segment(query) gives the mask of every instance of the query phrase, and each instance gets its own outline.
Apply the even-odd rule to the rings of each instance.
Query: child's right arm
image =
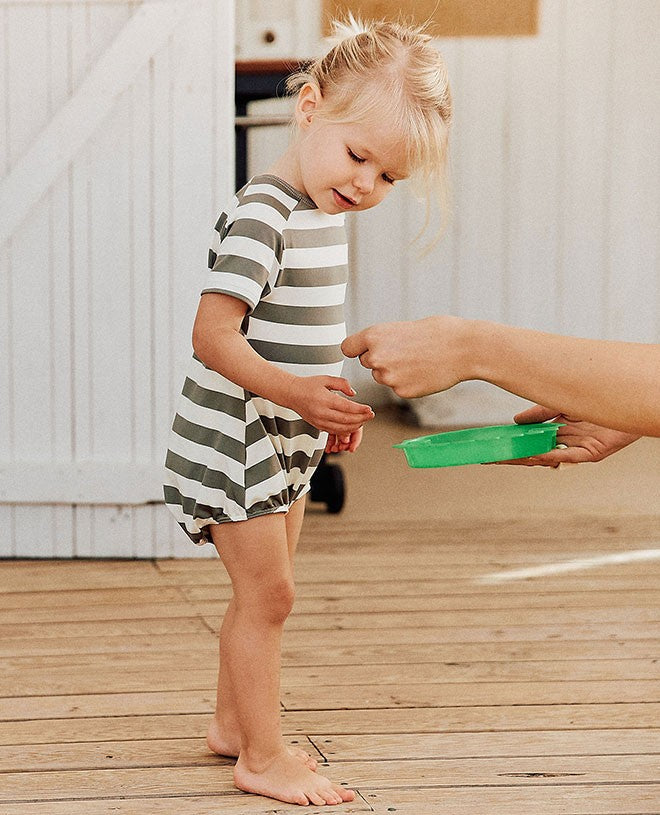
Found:
[[[193,330],[193,349],[203,363],[240,386],[275,403],[293,410],[309,423],[320,430],[339,435],[349,435],[375,416],[369,406],[353,402],[339,395],[338,391],[352,397],[355,393],[346,379],[340,377],[324,376],[300,377],[283,370],[263,358],[253,350],[239,330],[249,306],[237,297],[209,291],[201,296]]]

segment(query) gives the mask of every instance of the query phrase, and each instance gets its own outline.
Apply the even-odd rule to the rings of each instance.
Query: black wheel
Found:
[[[327,465],[328,469],[327,477],[328,479],[326,502],[327,509],[330,514],[335,514],[340,513],[344,505],[345,497],[344,475],[340,467],[336,465]]]
[[[338,465],[326,463],[324,457],[313,476],[311,482],[310,497],[312,501],[325,503],[329,513],[336,514],[342,510],[345,499],[345,490],[343,472]]]

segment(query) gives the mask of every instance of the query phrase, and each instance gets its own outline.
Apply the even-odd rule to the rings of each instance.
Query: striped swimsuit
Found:
[[[207,280],[202,292],[218,292],[236,297],[249,305],[241,330],[248,343],[261,356],[281,368],[299,376],[340,375],[342,366],[341,343],[345,336],[344,303],[348,269],[344,216],[323,214],[310,199],[275,176],[263,175],[253,178],[236,196],[216,224]],[[208,367],[193,354],[169,438],[166,465],[165,501],[184,531],[196,543],[210,542],[209,525],[287,511],[293,502],[308,491],[310,479],[321,458],[328,437],[293,412],[244,389]]]

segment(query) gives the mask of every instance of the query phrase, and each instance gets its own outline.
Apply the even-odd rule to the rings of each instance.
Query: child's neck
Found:
[[[306,195],[299,167],[297,152],[292,144],[280,158],[271,165],[266,171],[266,173],[276,176],[292,186],[293,188]]]

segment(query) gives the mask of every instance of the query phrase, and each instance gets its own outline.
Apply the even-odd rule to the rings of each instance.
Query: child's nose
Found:
[[[354,178],[354,184],[361,194],[366,195],[373,191],[375,180],[374,172],[368,168],[364,167],[360,167]]]

